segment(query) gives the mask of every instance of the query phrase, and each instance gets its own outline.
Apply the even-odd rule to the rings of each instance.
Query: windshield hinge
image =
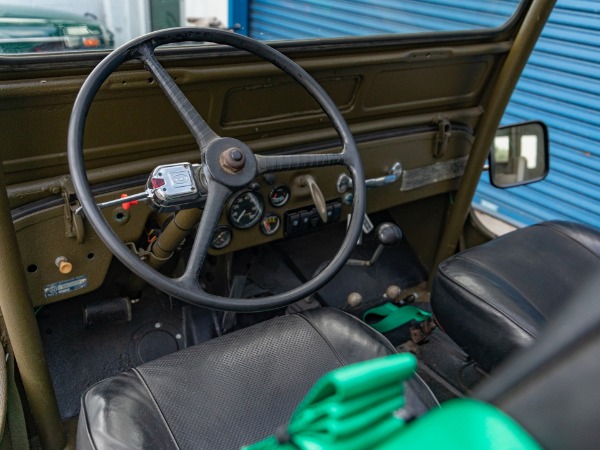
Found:
[[[85,234],[82,216],[75,214],[78,204],[73,186],[69,178],[66,178],[61,181],[61,193],[64,203],[64,209],[65,231],[67,238],[74,238],[78,244],[82,244],[85,239]]]
[[[438,127],[438,132],[436,136],[435,142],[435,146],[433,152],[434,158],[439,158],[443,156],[446,151],[448,144],[449,138],[451,137],[452,127],[451,123],[448,118],[438,114],[434,120]]]

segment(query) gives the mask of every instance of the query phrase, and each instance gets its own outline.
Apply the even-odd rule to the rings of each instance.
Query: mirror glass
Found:
[[[512,187],[530,183],[541,180],[547,175],[549,167],[548,136],[546,125],[541,122],[528,122],[502,127],[497,132],[490,153],[490,180],[493,185],[500,188]]]

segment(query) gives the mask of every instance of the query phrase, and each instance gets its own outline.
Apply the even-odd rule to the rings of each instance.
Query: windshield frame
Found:
[[[442,42],[446,44],[463,44],[487,42],[499,42],[512,38],[534,0],[522,0],[508,20],[498,27],[467,30],[422,32],[416,33],[337,37],[333,38],[317,38],[293,40],[280,40],[268,41],[267,44],[289,56],[306,52],[325,52],[334,49],[341,52],[350,52],[368,47],[379,50],[392,47],[396,49],[425,47]],[[93,67],[113,50],[93,50],[89,51],[10,54],[0,54],[0,73],[5,72],[54,68]],[[210,58],[226,56],[248,55],[246,52],[223,45],[201,45],[164,47],[156,49],[157,56],[162,59]]]

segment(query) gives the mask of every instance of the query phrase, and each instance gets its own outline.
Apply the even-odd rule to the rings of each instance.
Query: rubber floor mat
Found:
[[[82,298],[76,298],[43,307],[37,315],[46,355],[58,401],[61,417],[66,420],[79,414],[81,394],[92,385],[99,381],[147,361],[211,338],[211,331],[210,313],[198,308],[193,315],[178,301],[172,305],[167,297],[156,293],[152,288],[132,306],[132,321],[128,323],[112,324],[88,328],[84,328],[82,309]]]

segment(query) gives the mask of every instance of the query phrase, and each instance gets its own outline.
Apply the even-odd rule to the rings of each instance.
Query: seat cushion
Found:
[[[441,327],[481,365],[489,371],[517,349],[528,346],[535,340],[548,320],[557,314],[565,302],[600,265],[600,232],[584,225],[557,221],[542,223],[521,229],[497,238],[485,244],[460,253],[446,260],[440,266],[431,292],[431,303],[435,316]]]
[[[320,309],[279,317],[161,358],[103,381],[90,388],[83,398],[77,440],[78,449],[108,449],[143,448],[178,449],[235,449],[262,439],[274,432],[288,421],[296,407],[313,385],[324,373],[342,366],[394,353],[394,348],[384,337],[352,316],[329,308]],[[407,399],[413,414],[420,414],[437,402],[418,378],[407,385]]]

